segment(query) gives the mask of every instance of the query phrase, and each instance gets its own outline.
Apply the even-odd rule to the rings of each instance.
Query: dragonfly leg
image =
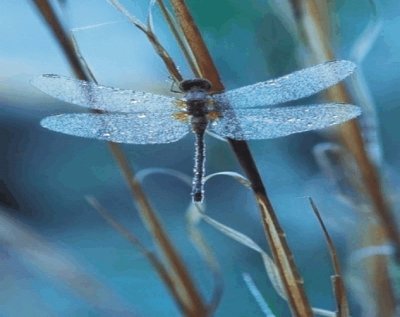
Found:
[[[172,76],[168,76],[171,81],[170,92],[175,93],[182,93],[181,90],[177,89],[174,88],[177,87],[177,83],[176,82]]]

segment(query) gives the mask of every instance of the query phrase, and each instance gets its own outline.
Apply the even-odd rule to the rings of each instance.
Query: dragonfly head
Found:
[[[211,88],[211,83],[207,79],[199,78],[194,78],[196,79],[185,80],[180,82],[179,87],[182,92],[188,92],[193,89],[198,89],[203,90],[208,92]]]

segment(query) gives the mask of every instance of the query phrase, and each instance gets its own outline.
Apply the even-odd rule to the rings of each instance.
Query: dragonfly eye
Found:
[[[181,82],[180,81],[179,87],[182,92],[187,92],[195,88],[203,90],[208,91],[211,89],[211,84],[207,79],[199,78],[194,78],[196,79],[185,80]]]

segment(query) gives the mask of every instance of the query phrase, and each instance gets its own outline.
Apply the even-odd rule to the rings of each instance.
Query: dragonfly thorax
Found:
[[[199,78],[194,78],[196,79],[185,80],[181,82],[179,86],[185,96],[184,97],[187,107],[187,111],[190,116],[199,118],[203,116],[203,120],[207,120],[205,117],[208,111],[207,107],[209,100],[209,92],[211,85],[209,81],[205,79]]]
[[[202,90],[206,92],[207,92],[211,89],[211,85],[210,81],[207,80],[202,78],[196,78],[194,79],[184,80],[180,82],[179,87],[182,92],[186,93],[194,89],[195,90]]]

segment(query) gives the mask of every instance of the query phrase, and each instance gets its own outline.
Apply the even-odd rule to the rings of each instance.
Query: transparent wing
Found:
[[[136,91],[119,89],[115,88],[102,86],[89,82],[70,78],[52,74],[46,74],[35,78],[31,81],[32,85],[36,87],[43,92],[60,100],[88,108],[106,111],[127,113],[131,112],[160,111],[171,112],[176,110],[175,103],[175,98]]]
[[[283,107],[259,109],[244,109],[226,110],[222,113],[222,117],[209,125],[209,130],[218,134],[224,137],[240,140],[261,139],[266,139],[275,138],[292,134],[311,130],[324,128],[333,125],[338,124],[356,117],[362,112],[359,107],[352,105],[331,103],[333,104],[320,104],[290,107]]]
[[[234,108],[242,108],[257,107],[276,104],[298,99],[312,95],[339,82],[351,74],[355,68],[355,64],[349,61],[343,60],[341,61],[334,61],[321,64],[295,72],[279,78],[247,86],[222,93],[213,95],[213,97],[222,108],[225,108],[229,105]]]
[[[138,113],[122,114],[124,113],[100,114],[80,113],[82,114],[64,114],[47,117],[41,121],[41,125],[46,128],[54,131],[81,137],[92,138],[120,143],[141,144],[149,144],[168,143],[176,141],[180,139],[188,133],[189,129],[189,124],[175,120],[163,113],[148,113],[144,114]]]

